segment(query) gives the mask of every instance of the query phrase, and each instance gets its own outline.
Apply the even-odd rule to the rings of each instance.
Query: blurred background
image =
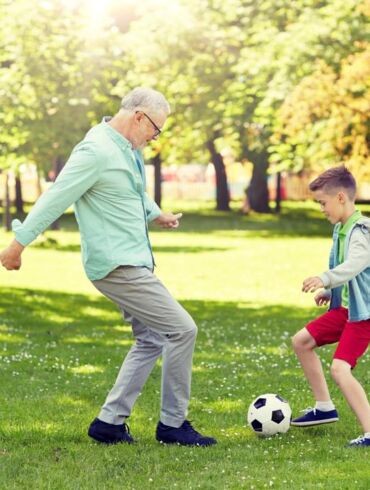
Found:
[[[118,110],[122,96],[135,86],[149,86],[164,92],[173,110],[160,139],[145,150],[149,192],[160,205],[162,200],[213,201],[216,210],[229,211],[231,200],[237,200],[243,213],[279,212],[282,200],[307,200],[307,184],[312,177],[329,166],[344,163],[352,170],[359,182],[359,201],[370,201],[369,113],[370,103],[370,0],[364,0],[72,0],[0,0],[2,24],[0,36],[0,198],[4,227],[9,230],[12,214],[21,214],[58,175],[73,147],[91,126],[99,122],[104,115],[112,115]]]

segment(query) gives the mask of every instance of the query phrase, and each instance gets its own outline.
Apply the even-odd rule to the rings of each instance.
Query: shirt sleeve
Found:
[[[343,263],[332,269],[327,271],[319,276],[323,282],[325,288],[335,288],[343,285],[352,279],[368,267],[370,267],[370,242],[368,233],[365,235],[360,229],[356,229],[353,233],[350,244],[347,258]]]
[[[161,212],[161,210],[154,200],[151,199],[145,191],[144,196],[144,203],[147,219],[149,222],[152,221],[160,216]]]
[[[30,243],[52,223],[62,215],[64,211],[80,198],[85,192],[95,184],[98,179],[100,171],[98,162],[97,153],[91,143],[83,141],[75,147],[64,167],[54,183],[37,201],[22,224],[20,220],[13,220],[12,227],[16,239],[21,245],[26,246]]]

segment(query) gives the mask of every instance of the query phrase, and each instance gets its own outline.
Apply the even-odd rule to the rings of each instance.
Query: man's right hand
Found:
[[[15,240],[9,246],[0,253],[0,261],[3,267],[9,270],[19,270],[21,266],[21,255],[25,247],[24,247]]]

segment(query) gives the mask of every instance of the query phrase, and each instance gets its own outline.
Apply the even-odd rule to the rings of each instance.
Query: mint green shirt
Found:
[[[83,264],[87,275],[91,280],[101,279],[118,266],[123,265],[154,267],[154,261],[148,234],[148,222],[158,217],[161,213],[160,209],[145,191],[145,173],[141,151],[133,150],[129,141],[107,124],[108,118],[104,118],[102,122],[90,130],[85,137],[73,150],[65,166],[53,185],[40,197],[24,221],[14,220],[12,226],[17,241],[24,246],[28,245],[69,207],[74,203],[75,213],[81,235],[81,244]]]
[[[345,240],[348,232],[352,227],[362,216],[361,211],[355,211],[348,219],[345,223],[340,226],[338,233],[339,240],[338,257],[338,263],[340,264],[344,262],[344,250]],[[348,303],[349,305],[348,299],[349,295],[348,290],[348,283],[344,283],[342,290],[342,299],[341,303],[343,307],[348,308]]]

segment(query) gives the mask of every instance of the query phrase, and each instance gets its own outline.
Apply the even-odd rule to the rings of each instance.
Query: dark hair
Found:
[[[331,168],[324,172],[309,184],[309,190],[314,191],[320,190],[329,191],[338,189],[343,188],[351,199],[355,199],[356,189],[356,183],[355,179],[349,170],[344,166],[337,167]]]

